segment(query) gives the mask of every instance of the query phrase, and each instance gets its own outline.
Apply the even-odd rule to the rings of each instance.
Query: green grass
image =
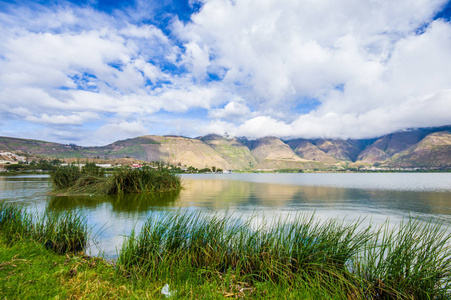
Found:
[[[128,156],[132,157],[136,159],[146,160],[147,159],[147,155],[145,149],[140,145],[133,145],[131,146],[127,146],[121,149],[114,152],[114,156],[117,157],[121,157]]]
[[[112,186],[108,194],[123,194],[146,193],[180,191],[181,187],[181,180],[179,176],[170,173],[169,170],[163,168],[157,169],[148,168],[146,169],[122,169],[114,173],[111,178],[112,182]]]
[[[135,169],[121,169],[117,170],[110,176],[106,177],[99,167],[91,166],[94,164],[88,164],[80,170],[74,166],[61,167],[50,173],[54,192],[61,194],[121,195],[126,194],[144,194],[168,192],[177,192],[181,190],[182,186],[180,177],[169,172],[169,170],[163,168],[155,169],[151,168]]]
[[[270,284],[280,289],[299,292],[297,288],[314,287],[305,291],[305,295],[319,293],[328,297],[372,299],[446,299],[451,291],[451,260],[450,237],[439,224],[427,223],[411,220],[391,230],[387,224],[375,232],[369,227],[361,229],[360,222],[346,223],[332,220],[321,224],[312,217],[296,216],[292,220],[277,219],[260,223],[259,228],[252,228],[249,222],[242,223],[231,218],[179,211],[160,214],[149,218],[138,234],[133,233],[124,243],[118,259],[118,265],[132,276],[148,276],[165,281],[170,280],[178,285],[187,282],[202,284],[218,278],[234,278],[235,282],[242,282],[251,287]]]
[[[366,244],[356,272],[365,284],[365,294],[369,297],[381,299],[449,299],[451,291],[451,252],[450,237],[440,224],[426,223],[422,222],[417,219],[410,219],[393,229],[389,228],[388,224],[382,226],[370,243]]]
[[[118,271],[114,265],[100,258],[86,256],[82,253],[59,255],[47,250],[44,246],[35,242],[19,242],[12,245],[6,245],[0,235],[0,299],[168,299],[160,292],[167,282],[172,292],[176,291],[172,299],[226,299],[242,297],[253,299],[346,299],[346,294],[338,290],[332,295],[325,292],[319,282],[303,282],[291,287],[264,282],[252,286],[232,275],[210,274],[199,272],[191,275],[190,280],[183,282],[163,281],[150,277],[130,277]]]
[[[20,240],[33,241],[44,244],[47,248],[59,253],[74,252],[84,250],[88,237],[88,231],[85,219],[83,215],[77,211],[73,211],[57,213],[47,213],[40,216],[28,213],[23,206],[10,203],[0,202],[0,233],[6,243],[13,244]]]
[[[0,203],[0,298],[112,298],[153,299],[164,298],[160,291],[167,282],[176,299],[219,299],[244,297],[254,299],[448,299],[451,291],[451,258],[450,237],[443,225],[411,219],[394,227],[386,223],[378,228],[366,227],[359,222],[347,222],[335,220],[320,222],[312,216],[298,215],[287,218],[242,221],[231,216],[183,211],[153,213],[138,233],[132,233],[125,241],[117,260],[111,264],[102,259],[89,257],[83,254],[88,232],[84,218],[77,213],[47,214],[40,217],[30,214],[21,207],[7,203]]]
[[[223,276],[231,278],[237,278],[237,282],[244,282],[251,286],[268,283],[289,290],[296,286],[315,286],[323,293],[330,295],[339,294],[343,296],[356,293],[357,288],[355,276],[348,271],[346,264],[371,237],[369,230],[358,231],[358,223],[352,224],[337,223],[332,221],[322,225],[311,217],[299,216],[292,223],[285,220],[272,220],[272,225],[262,221],[257,229],[251,229],[250,222],[242,223],[228,217],[210,216],[200,213],[190,213],[178,212],[164,214],[149,219],[138,235],[132,234],[123,246],[117,264],[135,276],[149,275],[163,280],[169,278],[178,283],[192,280],[195,278]]]
[[[0,236],[0,299],[158,299],[162,299],[160,291],[164,284],[160,282],[151,282],[144,280],[131,282],[128,278],[118,275],[113,265],[100,258],[86,256],[82,253],[74,253],[66,255],[59,255],[46,249],[42,244],[34,242],[19,242],[12,245],[6,244]]]
[[[50,248],[46,241],[51,240],[60,245],[54,236],[63,236],[62,242],[66,242],[74,237],[72,228],[82,227],[82,231],[86,234],[84,223],[69,214],[60,214],[49,219],[41,218],[26,212],[22,207],[7,203],[0,204],[0,299],[44,299],[53,298],[90,299],[162,299],[166,297],[160,291],[167,282],[176,299],[218,299],[244,297],[259,299],[273,299],[277,298],[306,299],[330,298],[343,299],[346,295],[345,289],[338,289],[332,294],[323,287],[323,283],[312,277],[292,284],[276,283],[269,280],[254,283],[248,278],[237,276],[233,269],[222,272],[213,272],[207,268],[201,268],[189,270],[180,269],[181,265],[175,264],[170,272],[173,276],[163,277],[147,272],[132,274],[121,265],[110,263],[101,258],[93,258],[84,254],[83,249],[66,247]],[[220,224],[222,219],[216,219]],[[71,223],[68,219],[76,222]]]

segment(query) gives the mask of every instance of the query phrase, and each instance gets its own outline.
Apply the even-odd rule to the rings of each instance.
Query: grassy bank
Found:
[[[59,255],[46,249],[42,244],[31,241],[27,242],[21,241],[12,245],[5,243],[0,236],[0,298],[5,299],[159,299],[162,284],[147,281],[133,282],[122,276],[118,276],[113,265],[100,258],[89,257],[80,253],[69,253],[65,255]]]
[[[202,282],[219,275],[233,278],[252,287],[268,283],[291,291],[301,287],[309,291],[311,287],[329,297],[371,299],[448,299],[451,291],[451,258],[450,237],[440,224],[425,223],[412,219],[391,229],[388,223],[375,230],[361,227],[359,223],[345,223],[332,220],[324,223],[317,222],[313,217],[299,216],[289,220],[279,219],[260,223],[256,229],[248,222],[242,223],[228,217],[212,216],[196,213],[177,212],[165,214],[149,219],[138,235],[132,234],[122,247],[117,264],[135,276],[150,276],[180,283],[193,281],[193,276]]]
[[[18,242],[13,245],[5,244],[0,236],[0,298],[5,299],[168,299],[161,291],[167,282],[169,282],[170,292],[175,292],[173,299],[233,299],[237,298],[266,299],[346,299],[346,295],[338,291],[332,295],[324,290],[317,282],[316,286],[304,284],[292,287],[278,285],[268,282],[263,282],[250,287],[246,282],[241,282],[234,276],[216,274],[209,276],[201,272],[191,274],[193,279],[179,284],[169,281],[156,280],[151,277],[139,277],[133,278],[117,271],[116,267],[102,259],[87,256],[80,253],[75,254],[59,255],[47,250],[43,245],[35,242]]]
[[[50,213],[39,216],[27,212],[23,206],[0,202],[0,231],[4,242],[11,245],[20,241],[33,241],[44,244],[46,248],[61,254],[68,252],[84,251],[88,237],[88,229],[82,213],[74,212]]]
[[[151,168],[135,169],[118,169],[110,176],[105,176],[103,170],[93,164],[86,164],[81,170],[77,167],[73,166],[60,167],[51,172],[51,179],[55,193],[66,194],[93,194],[97,195],[134,194],[144,194],[160,192],[169,192],[180,191],[182,186],[180,177],[169,172],[169,170],[163,168],[155,169]]]
[[[360,223],[335,221],[320,222],[312,216],[298,216],[288,219],[276,219],[259,222],[236,220],[229,216],[211,215],[183,211],[158,213],[151,216],[139,232],[127,238],[114,265],[97,258],[90,258],[80,253],[86,245],[87,233],[85,220],[78,214],[61,214],[34,218],[18,206],[0,204],[0,298],[53,297],[69,297],[152,298],[164,298],[161,290],[167,282],[175,298],[192,299],[213,299],[246,297],[258,299],[448,299],[451,291],[451,260],[450,237],[440,225],[411,219],[392,228],[387,223],[378,228],[363,227]]]

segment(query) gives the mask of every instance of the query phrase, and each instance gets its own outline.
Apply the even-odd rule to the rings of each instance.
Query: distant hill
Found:
[[[67,145],[43,141],[5,137],[0,137],[0,150],[9,151],[42,157],[63,159],[72,158],[89,158],[112,159],[130,158],[146,161],[161,161],[175,165],[184,165],[198,168],[213,167],[235,170],[317,169],[333,168],[351,164],[355,166],[417,167],[442,168],[451,168],[451,126],[434,128],[424,128],[398,132],[393,133],[372,139],[296,139],[283,141],[276,137],[269,137],[253,140],[249,140],[245,138],[228,138],[217,135],[208,135],[196,138],[189,138],[177,136],[157,136],[149,135],[118,141],[108,145],[99,147],[83,147],[71,144]]]
[[[267,137],[250,141],[245,141],[257,163],[255,169],[269,170],[276,169],[301,169],[324,168],[323,164],[302,158],[296,154],[290,146],[278,138],[274,137]]]
[[[25,139],[5,137],[0,137],[0,150],[9,151],[13,151],[27,153],[35,155],[39,155],[45,157],[56,157],[61,158],[84,157],[80,151],[84,148],[74,145],[68,145],[56,143],[42,141],[29,139]]]
[[[449,131],[441,131],[428,134],[419,142],[393,156],[390,162],[391,166],[410,167],[418,166],[423,167],[449,167],[451,159],[451,132]]]
[[[208,145],[214,150],[221,155],[222,158],[229,163],[231,167],[227,169],[241,169],[241,170],[254,168],[257,164],[255,157],[252,154],[250,149],[244,144],[239,140],[235,138],[226,139],[218,135],[211,134],[200,138],[199,139],[204,142]]]

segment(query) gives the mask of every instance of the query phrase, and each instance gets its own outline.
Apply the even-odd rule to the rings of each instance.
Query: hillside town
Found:
[[[98,162],[91,160],[95,165],[106,170],[112,170],[116,168],[127,167],[134,169],[139,169],[144,167],[157,168],[163,166],[171,170],[176,173],[213,173],[230,174],[234,172],[250,172],[265,173],[269,172],[288,173],[302,173],[325,172],[414,172],[437,171],[446,171],[441,168],[435,167],[406,167],[372,166],[365,165],[361,166],[348,166],[342,165],[327,169],[299,169],[295,168],[291,169],[266,169],[244,170],[224,170],[214,166],[202,168],[197,168],[190,166],[177,165],[177,166],[162,162],[153,161],[153,162],[140,161],[132,159],[129,159],[123,163],[119,163],[114,160],[109,161],[105,160]],[[90,159],[79,160],[75,161],[44,158],[35,159],[37,158],[30,159],[25,155],[8,151],[0,150],[0,172],[47,172],[58,165],[62,167],[70,165],[79,167],[80,169],[88,163]]]

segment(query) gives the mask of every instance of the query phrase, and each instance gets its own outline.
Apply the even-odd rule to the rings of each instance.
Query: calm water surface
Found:
[[[287,216],[299,213],[314,213],[319,219],[337,218],[351,220],[364,218],[364,224],[383,223],[388,217],[393,225],[409,216],[417,216],[422,219],[433,219],[451,226],[451,173],[376,173],[372,174],[352,173],[341,174],[325,173],[313,174],[231,174],[209,175],[183,175],[184,189],[177,197],[167,198],[157,198],[138,196],[117,197],[113,196],[87,196],[81,197],[49,196],[50,184],[48,176],[8,176],[0,177],[0,200],[19,202],[28,206],[30,210],[45,211],[60,211],[78,209],[86,213],[89,226],[93,228],[95,243],[91,242],[90,253],[98,256],[99,251],[109,257],[115,257],[124,237],[135,227],[139,228],[149,215],[162,211],[183,209],[204,211],[208,213],[233,213],[239,218],[253,217],[256,222],[264,217]]]

